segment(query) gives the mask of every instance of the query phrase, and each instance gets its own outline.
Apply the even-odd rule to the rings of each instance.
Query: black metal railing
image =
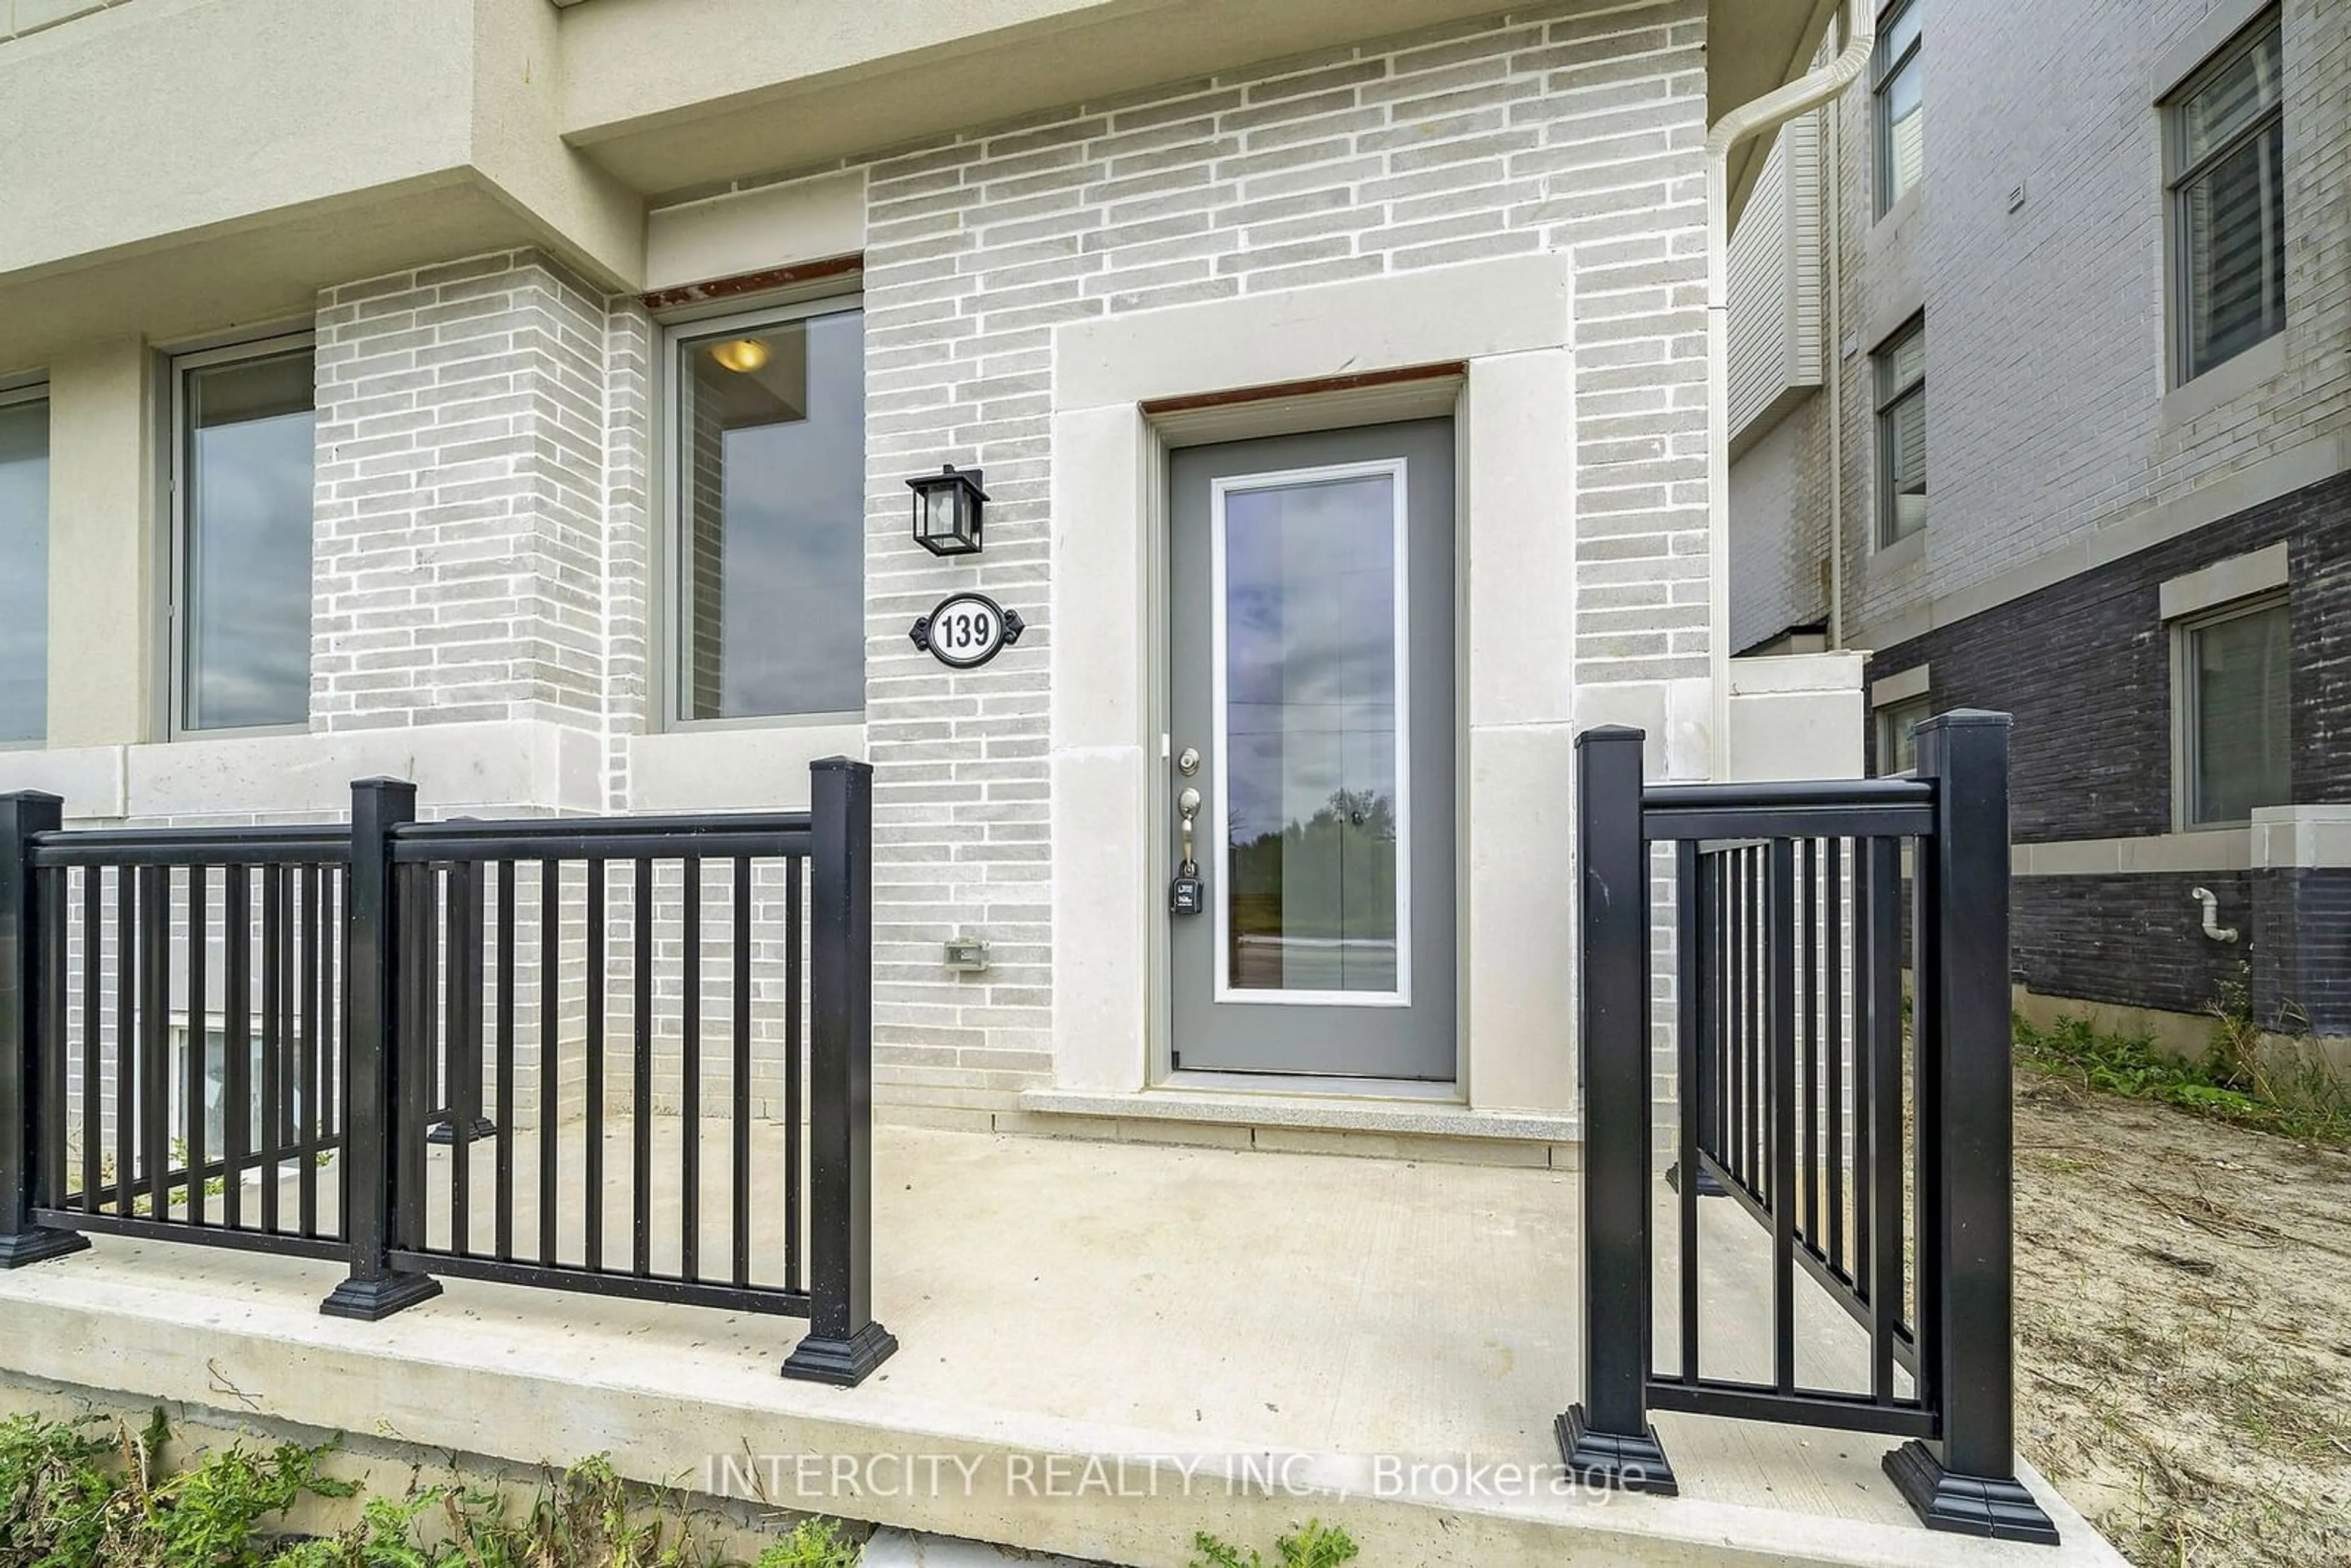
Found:
[[[1887,1473],[1930,1527],[2053,1542],[2055,1527],[2016,1477],[2012,1409],[2007,717],[1955,712],[1921,726],[1916,777],[1834,782],[1643,787],[1641,732],[1610,727],[1578,737],[1584,1178],[1585,1398],[1557,1423],[1566,1463],[1593,1481],[1672,1495],[1678,1488],[1647,1413],[1657,1410],[1809,1425],[1908,1439],[1886,1456]],[[1670,949],[1676,1101],[1670,1186],[1678,1286],[1667,1303],[1677,1356],[1670,1371],[1655,1365],[1652,993],[1653,946]],[[1710,1343],[1700,1278],[1746,1271],[1770,1306],[1761,1343]],[[1851,1337],[1815,1328],[1800,1342],[1799,1291],[1826,1299],[1855,1325]],[[1760,1227],[1715,1225],[1703,1200],[1726,1195]],[[1650,896],[1661,876],[1672,892],[1662,911]]]
[[[328,1313],[372,1321],[438,1293],[445,1276],[802,1316],[811,1326],[784,1364],[788,1375],[853,1385],[895,1348],[871,1312],[872,783],[864,763],[818,762],[809,812],[419,822],[413,785],[382,779],[355,784],[350,826],[63,831],[55,796],[0,795],[0,1266],[58,1256],[107,1231],[346,1260],[350,1275],[321,1305]]]

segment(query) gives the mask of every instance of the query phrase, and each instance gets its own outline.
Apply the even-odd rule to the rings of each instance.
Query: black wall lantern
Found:
[[[982,508],[987,497],[981,485],[981,470],[959,471],[948,464],[938,474],[916,476],[906,481],[914,494],[913,533],[915,540],[936,556],[947,557],[978,553],[982,548]]]

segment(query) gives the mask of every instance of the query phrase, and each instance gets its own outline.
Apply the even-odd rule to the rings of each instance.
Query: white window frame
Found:
[[[189,441],[186,394],[188,372],[225,364],[272,358],[305,350],[313,354],[314,378],[313,413],[318,413],[315,388],[316,332],[302,330],[170,357],[167,366],[171,390],[167,480],[169,488],[168,591],[162,609],[165,649],[162,712],[165,737],[171,741],[308,734],[309,720],[264,726],[190,727],[187,724],[186,681],[191,671],[185,643],[187,622],[183,611],[189,601],[187,570],[192,490],[187,471]],[[317,609],[315,583],[308,607],[313,632],[312,678],[315,682],[315,633]],[[316,517],[315,501],[312,515],[314,562]]]
[[[685,405],[678,377],[680,344],[685,340],[758,329],[828,315],[864,311],[862,289],[852,287],[747,308],[664,318],[660,324],[660,398],[653,414],[658,422],[659,547],[656,551],[653,601],[660,628],[654,673],[660,693],[657,712],[664,730],[688,732],[863,724],[864,709],[707,718],[686,717],[679,686],[681,673],[689,667],[691,628],[682,598],[687,584],[680,542],[685,515],[678,415]],[[858,520],[862,538],[865,520],[862,513]]]
[[[2191,268],[2188,253],[2190,230],[2183,213],[2186,188],[2216,164],[2258,141],[2263,151],[2262,163],[2268,170],[2267,141],[2273,125],[2283,126],[2283,94],[2229,139],[2191,165],[2182,166],[2181,119],[2186,106],[2218,75],[2275,32],[2283,58],[2282,7],[2272,5],[2251,20],[2167,95],[2161,103],[2167,243],[2168,361],[2171,387],[2181,387],[2215,371],[2283,332],[2285,322],[2285,298],[2265,299],[2264,314],[2276,323],[2260,339],[2225,359],[2196,370],[2190,364]],[[2265,298],[2273,271],[2269,256],[2284,246],[2285,235],[2268,233],[2271,205],[2263,199],[2261,208],[2264,230],[2262,277]],[[2278,182],[2286,179],[2283,167],[2268,172]]]
[[[1887,57],[1886,42],[1891,26],[1916,5],[1918,0],[1898,0],[1884,8],[1877,21],[1876,35],[1879,41],[1873,52],[1871,91],[1873,135],[1873,200],[1876,217],[1884,218],[1898,200],[1891,193],[1893,162],[1892,121],[1886,89],[1896,75],[1922,57],[1924,26],[1898,57]],[[1924,185],[1924,167],[1913,188]],[[1920,113],[1924,110],[1923,65]]]
[[[1926,533],[1928,522],[1898,536],[1893,532],[1895,515],[1895,484],[1890,417],[1896,408],[1914,396],[1923,401],[1927,395],[1928,373],[1923,354],[1917,376],[1888,392],[1886,385],[1895,352],[1915,335],[1924,340],[1926,319],[1923,310],[1887,337],[1870,355],[1876,477],[1875,548],[1882,551]],[[1931,432],[1922,428],[1922,440],[1931,442]]]
[[[2273,591],[2180,616],[2169,622],[2171,709],[2171,799],[2174,831],[2189,832],[2245,829],[2250,819],[2199,821],[2195,818],[2199,782],[2197,773],[2195,737],[2200,715],[2200,697],[2193,652],[2194,638],[2199,632],[2228,622],[2280,610],[2288,613],[2289,657],[2291,661],[2291,599],[2285,591]],[[2289,744],[2287,785],[2290,802],[2292,792],[2292,757]]]
[[[1916,710],[1919,716],[1910,727],[1935,716],[1931,695],[1924,692],[1886,702],[1874,709],[1876,776],[1883,777],[1911,777],[1916,773],[1915,758],[1911,767],[1896,768],[1894,765],[1897,756],[1906,716]]]
[[[1408,460],[1399,457],[1217,477],[1211,485],[1211,709],[1214,741],[1212,809],[1207,842],[1220,870],[1211,884],[1220,889],[1212,899],[1214,926],[1213,1000],[1217,1003],[1406,1009],[1412,1005],[1412,865],[1410,673]],[[1397,849],[1395,894],[1398,941],[1396,984],[1392,991],[1273,990],[1238,988],[1232,984],[1228,872],[1223,868],[1229,840],[1227,538],[1228,498],[1241,493],[1374,476],[1389,477],[1393,512],[1393,633],[1395,652],[1395,747],[1397,773],[1395,807]]]
[[[50,406],[50,389],[46,380],[0,388],[0,407],[13,407],[36,402]],[[48,725],[45,711],[44,735],[38,737],[20,740],[0,740],[0,751],[37,751],[47,747]],[[54,411],[50,414],[51,463],[54,464]],[[49,649],[44,648],[45,679],[47,668]],[[54,608],[53,604],[49,625],[54,634]],[[45,517],[45,531],[55,519]]]

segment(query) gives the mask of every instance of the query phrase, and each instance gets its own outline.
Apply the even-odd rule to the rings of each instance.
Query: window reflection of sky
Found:
[[[307,719],[311,648],[313,444],[315,416],[306,398],[300,409],[267,413],[201,426],[191,434],[192,505],[189,565],[189,727],[209,728],[299,724]],[[200,371],[192,379],[200,390],[208,378],[245,374],[285,376],[282,364]]]
[[[0,406],[0,741],[37,740],[46,733],[47,515],[47,409],[43,402]]]
[[[1237,844],[1313,818],[1340,789],[1394,800],[1397,781],[1394,497],[1390,476],[1373,476],[1231,493],[1226,501],[1228,803],[1229,838]]]
[[[697,717],[859,711],[864,704],[862,564],[864,497],[862,316],[853,310],[812,318],[793,329],[806,329],[808,416],[729,429],[723,437],[720,712]]]

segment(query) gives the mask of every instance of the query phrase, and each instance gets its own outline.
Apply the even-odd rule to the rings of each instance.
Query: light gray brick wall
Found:
[[[2085,0],[2057,29],[2043,15],[1992,0],[1923,0],[1930,122],[1928,171],[1909,247],[1874,217],[1869,182],[1870,98],[1860,85],[1842,99],[1844,332],[1857,352],[1829,344],[1831,375],[1842,383],[1848,630],[1859,637],[2015,567],[2318,437],[2351,427],[2351,15],[2340,0],[2283,0],[2287,324],[2282,375],[2192,418],[2166,423],[2164,172],[2154,76],[2160,58],[2211,9],[2207,0]],[[1923,552],[1907,564],[1888,564],[1873,550],[1875,451],[1868,350],[1910,267],[1928,312],[1930,522]],[[1798,413],[1805,472],[1786,522],[1806,557],[1826,559],[1826,416],[1816,406]],[[1786,603],[1750,607],[1734,623],[1734,637],[1776,618],[1802,619],[1810,581],[1799,572]],[[2006,197],[2021,181],[2028,199],[2011,214]]]
[[[606,627],[607,312],[601,299],[537,253],[507,253],[453,262],[329,288],[319,300],[311,728],[327,731],[490,719],[545,719],[590,728],[603,726]]]
[[[1577,583],[1579,676],[1593,682],[1702,677],[1707,655],[1703,364],[1704,5],[1663,0],[1590,16],[1556,5],[1383,45],[1349,48],[914,149],[872,164],[867,263],[869,514],[868,737],[878,770],[877,1094],[908,1115],[959,1122],[1013,1108],[1017,1090],[1050,1077],[1051,917],[1047,865],[1050,329],[1092,317],[1541,249],[1575,255],[1577,426],[1579,534],[1594,547]],[[990,496],[987,549],[977,563],[942,568],[906,538],[904,476],[942,461],[985,467]],[[906,643],[905,627],[944,592],[972,580],[1032,621],[1016,657],[954,676]],[[938,943],[961,923],[985,931],[994,945],[987,975],[955,977],[938,968]]]
[[[627,805],[627,737],[649,732],[658,723],[658,695],[653,687],[659,619],[653,598],[657,573],[659,507],[654,489],[659,445],[656,397],[660,331],[637,300],[624,297],[609,301],[604,328],[606,462],[604,473],[604,585],[599,606],[602,620],[607,718],[607,800],[614,811]]]
[[[866,258],[868,741],[877,768],[876,1094],[904,1116],[982,1124],[1051,1072],[1048,728],[1050,329],[1101,315],[1545,249],[1573,255],[1577,392],[1578,529],[1588,556],[1576,585],[1578,678],[1593,684],[1702,678],[1707,671],[1703,276],[1704,13],[1702,0],[1653,0],[1591,16],[1562,5],[1169,88],[900,151],[871,163]],[[514,252],[340,287],[320,299],[319,568],[313,727],[538,716],[602,732],[611,803],[626,803],[626,737],[656,725],[658,328],[633,301],[600,299],[537,255]],[[946,590],[976,583],[1030,619],[1017,657],[952,674],[907,643],[905,627]],[[939,564],[907,538],[905,475],[947,461],[987,470],[989,546],[977,563]],[[938,942],[960,925],[990,937],[992,969],[960,977],[940,968]]]

